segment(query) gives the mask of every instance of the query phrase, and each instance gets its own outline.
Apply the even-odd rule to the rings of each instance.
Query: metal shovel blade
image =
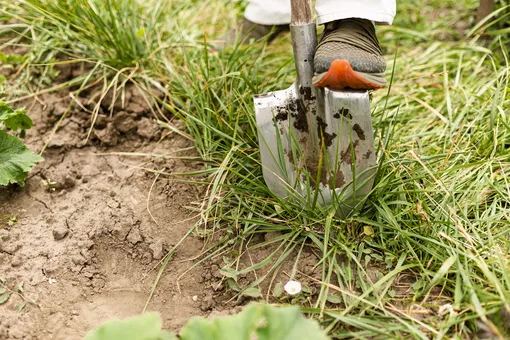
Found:
[[[337,91],[326,88],[317,91],[317,102],[320,109],[314,113],[310,113],[320,136],[321,144],[321,164],[308,164],[303,158],[302,148],[309,147],[302,141],[303,137],[293,133],[296,129],[295,125],[300,123],[297,103],[300,99],[295,84],[288,89],[259,95],[254,98],[256,119],[258,127],[260,149],[264,180],[272,192],[279,197],[291,197],[302,200],[310,205],[316,202],[323,206],[334,206],[339,216],[347,216],[371,190],[377,165],[374,150],[374,141],[368,91]]]
[[[325,206],[333,206],[339,216],[347,216],[372,188],[376,164],[368,91],[334,91],[327,88],[321,89],[314,87],[312,80],[314,73],[313,62],[317,41],[316,26],[312,19],[311,0],[290,0],[292,9],[290,30],[297,78],[295,83],[288,89],[255,96],[254,101],[264,179],[270,190],[276,195],[282,197],[291,197],[313,208],[318,204]]]
[[[258,135],[264,180],[271,191],[276,195],[282,197],[286,197],[293,190],[296,177],[296,172],[289,153],[290,149],[289,120],[288,121],[290,103],[296,100],[295,84],[285,90],[277,91],[255,96],[254,100],[255,108],[255,113],[258,129]]]

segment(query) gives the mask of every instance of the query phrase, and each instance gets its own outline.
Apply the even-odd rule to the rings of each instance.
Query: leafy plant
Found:
[[[168,332],[161,330],[162,324],[161,319],[158,313],[148,313],[141,315],[128,318],[124,320],[112,320],[105,323],[89,333],[84,340],[156,340],[167,340],[176,339],[174,335]]]
[[[306,339],[324,340],[329,339],[316,322],[305,318],[297,306],[279,307],[258,303],[254,303],[247,306],[241,313],[232,316],[218,317],[209,320],[199,317],[189,320],[180,333],[180,340],[248,340],[252,339],[265,340],[280,340],[291,339],[295,340]],[[163,340],[178,339],[171,333],[161,330],[161,319],[157,313],[147,313],[140,316],[132,317],[125,320],[115,320],[107,322],[91,332],[86,336],[85,340]]]
[[[42,157],[29,150],[17,136],[7,133],[8,129],[13,132],[20,130],[19,136],[24,137],[26,130],[31,128],[33,124],[32,120],[26,115],[26,111],[21,109],[14,110],[8,105],[4,103],[0,103],[0,185],[7,185],[11,183],[18,183],[22,185],[32,167],[43,159]]]

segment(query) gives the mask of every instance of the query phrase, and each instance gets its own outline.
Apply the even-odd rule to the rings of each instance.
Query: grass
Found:
[[[501,310],[510,310],[510,256],[510,117],[508,45],[508,7],[469,32],[477,1],[411,1],[400,4],[395,26],[379,28],[379,36],[388,58],[388,78],[394,69],[392,90],[375,92],[372,103],[379,167],[375,185],[363,208],[340,220],[327,208],[313,208],[273,196],[262,181],[252,94],[286,88],[293,80],[293,64],[288,35],[269,45],[239,46],[216,54],[206,43],[225,29],[225,22],[233,24],[242,7],[229,1],[232,11],[225,11],[225,3],[214,0],[173,2],[121,0],[95,1],[24,0],[17,7],[3,0],[4,15],[22,23],[5,43],[28,47],[30,56],[19,77],[25,81],[18,91],[34,92],[29,66],[50,68],[62,54],[70,62],[90,64],[89,71],[76,82],[81,88],[101,83],[101,94],[133,81],[143,93],[163,92],[156,98],[164,108],[186,122],[185,134],[191,137],[204,163],[203,182],[207,188],[200,219],[193,231],[208,239],[208,257],[224,255],[227,260],[223,272],[232,279],[248,273],[253,280],[244,287],[231,286],[236,294],[269,296],[277,273],[305,280],[305,275],[299,272],[301,257],[308,248],[319,256],[320,278],[316,292],[296,301],[336,338],[473,338],[482,327],[498,337],[508,336],[508,322],[498,317]],[[262,261],[248,265],[244,259],[260,248],[272,249]],[[275,232],[279,236],[261,243],[258,236]],[[93,5],[103,4],[105,10],[97,10]],[[292,268],[288,272],[283,269],[289,261]]]

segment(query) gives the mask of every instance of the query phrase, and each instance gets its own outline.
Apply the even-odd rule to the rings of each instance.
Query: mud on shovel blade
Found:
[[[372,189],[377,168],[369,96],[367,91],[340,91],[324,88],[318,94],[318,102],[320,107],[318,111],[319,128],[321,133],[321,138],[327,171],[321,179],[320,188],[320,205],[331,205],[335,207],[339,216],[346,216],[369,194]]]
[[[273,193],[281,197],[291,197],[309,204],[332,205],[339,215],[347,215],[362,197],[371,190],[375,165],[375,155],[373,151],[373,138],[368,93],[364,91],[335,91],[328,89],[317,89],[312,85],[313,69],[313,58],[317,42],[316,27],[312,20],[310,0],[292,0],[291,34],[297,77],[296,82],[288,89],[254,96],[255,111],[258,128],[260,150],[265,182]]]

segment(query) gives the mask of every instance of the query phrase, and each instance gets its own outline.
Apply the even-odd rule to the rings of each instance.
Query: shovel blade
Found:
[[[323,103],[324,107],[318,111],[322,113],[324,141],[326,149],[328,171],[326,184],[321,187],[321,205],[333,205],[337,210],[338,216],[347,216],[372,190],[377,168],[369,95],[367,91],[352,90],[346,91],[333,90],[326,88],[318,93],[318,103]]]
[[[293,197],[311,205],[333,206],[339,216],[347,216],[364,198],[371,191],[376,170],[376,160],[369,97],[367,91],[338,91],[325,88],[317,91],[317,110],[310,111],[308,119],[314,123],[309,125],[318,130],[309,132],[319,136],[319,142],[312,146],[309,142],[313,138],[296,131],[293,111],[299,98],[296,84],[285,90],[272,92],[256,96],[254,101],[264,179],[269,189],[279,197]],[[314,147],[317,155],[321,155],[320,164],[309,164],[309,160],[303,160],[303,153],[300,148]]]
[[[295,84],[285,90],[277,91],[255,96],[254,100],[260,150],[261,161],[263,169],[263,176],[267,186],[274,194],[280,197],[286,197],[292,189],[295,178],[295,170],[294,165],[289,158],[289,143],[290,133],[288,108],[289,104],[296,100],[297,96]]]

